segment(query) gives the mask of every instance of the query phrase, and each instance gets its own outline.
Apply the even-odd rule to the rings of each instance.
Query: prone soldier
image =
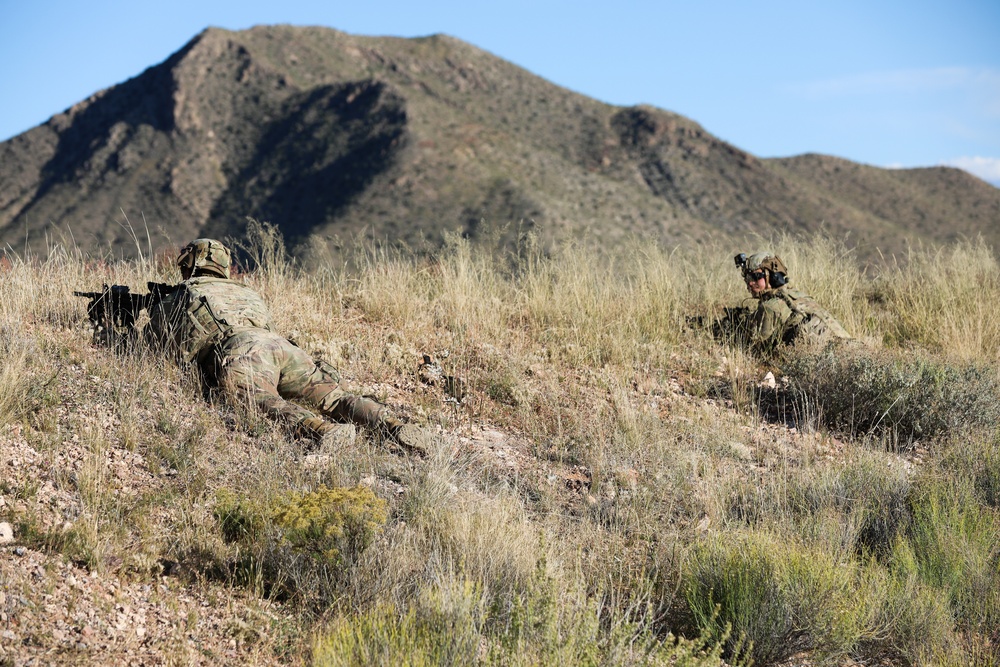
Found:
[[[183,281],[175,286],[160,285],[148,295],[130,295],[127,314],[118,316],[122,309],[112,309],[102,318],[112,324],[117,336],[126,326],[134,326],[136,307],[148,309],[150,320],[142,332],[146,343],[173,353],[184,362],[197,364],[207,382],[222,389],[230,400],[248,400],[269,415],[289,421],[297,434],[319,440],[338,440],[341,429],[334,422],[364,426],[407,452],[425,455],[427,436],[417,425],[404,423],[391,415],[388,408],[375,400],[346,391],[336,370],[325,362],[317,360],[276,332],[269,310],[261,297],[246,285],[230,279],[231,254],[228,248],[215,239],[196,239],[183,248],[177,261]],[[128,294],[127,286],[117,292],[105,290],[105,294]],[[302,401],[315,407],[316,412],[292,401]],[[85,293],[92,297],[104,293]]]

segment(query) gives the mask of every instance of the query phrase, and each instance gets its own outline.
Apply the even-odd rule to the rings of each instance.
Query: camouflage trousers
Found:
[[[336,370],[324,362],[317,362],[308,354],[278,334],[262,329],[247,329],[235,333],[216,346],[209,373],[229,397],[238,400],[248,400],[269,415],[286,420],[306,435],[321,436],[333,427],[314,412],[293,401],[300,401],[316,407],[323,416],[333,421],[374,427],[395,421],[390,418],[386,407],[376,401],[345,391]]]

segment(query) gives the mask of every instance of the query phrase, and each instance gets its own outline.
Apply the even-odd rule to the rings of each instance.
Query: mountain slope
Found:
[[[982,235],[994,246],[1000,244],[1000,236],[995,224],[1000,218],[1000,190],[962,170],[948,167],[890,170],[882,169],[828,156],[809,154],[795,157],[768,160],[770,164],[800,180],[807,186],[825,193],[833,205],[824,216],[829,224],[847,229],[866,230],[870,240],[884,247],[891,247],[893,239],[904,237],[945,242]]]
[[[83,249],[106,248],[134,255],[133,228],[150,229],[154,245],[180,243],[198,235],[239,236],[248,215],[275,223],[293,243],[319,238],[367,236],[415,245],[439,243],[445,230],[513,242],[515,234],[532,228],[544,244],[579,237],[610,245],[632,234],[666,243],[777,230],[808,231],[819,227],[894,251],[901,248],[904,235],[926,241],[982,232],[988,234],[1000,208],[1000,191],[954,169],[888,171],[820,156],[762,160],[716,138],[688,118],[650,107],[615,108],[559,87],[466,43],[443,35],[414,39],[356,37],[325,28],[268,26],[237,32],[208,28],[164,62],[122,84],[99,93],[0,146],[0,234],[7,245],[40,247],[68,232]]]

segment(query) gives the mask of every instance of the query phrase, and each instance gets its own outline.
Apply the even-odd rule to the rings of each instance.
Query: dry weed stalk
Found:
[[[846,656],[930,664],[942,656],[981,656],[998,634],[1000,600],[975,596],[1000,580],[990,568],[978,568],[974,587],[955,575],[970,568],[946,546],[962,539],[980,563],[996,563],[996,472],[985,454],[976,467],[964,466],[944,439],[918,443],[925,458],[915,464],[892,450],[892,435],[857,440],[828,432],[814,402],[793,418],[805,435],[772,420],[759,380],[767,364],[684,326],[684,318],[744,299],[731,248],[631,248],[611,257],[570,246],[548,256],[529,249],[516,260],[497,257],[457,239],[431,259],[368,248],[349,271],[339,266],[300,272],[267,226],[250,226],[256,235],[242,246],[253,259],[244,279],[266,296],[283,331],[298,331],[300,344],[335,361],[345,378],[445,433],[441,451],[421,465],[402,461],[363,440],[318,467],[304,463],[303,443],[261,416],[203,393],[198,377],[152,356],[129,356],[88,348],[83,303],[69,296],[74,289],[177,280],[171,268],[151,260],[135,263],[92,261],[72,252],[53,252],[44,260],[15,258],[3,268],[0,338],[6,357],[0,389],[0,427],[28,432],[39,449],[67,448],[66,429],[76,429],[87,445],[75,483],[81,513],[71,540],[36,527],[36,544],[141,578],[169,572],[195,585],[222,581],[251,595],[277,598],[317,633],[317,656],[348,646],[504,664],[541,664],[553,660],[632,664],[720,665],[724,645],[731,663],[748,654],[776,661],[797,646],[832,664]],[[1000,315],[986,306],[1000,296],[995,257],[980,244],[913,252],[908,261],[866,274],[841,245],[827,239],[767,241],[791,268],[794,280],[830,309],[858,336],[895,351],[917,345],[941,360],[996,360],[1000,354]],[[389,502],[388,522],[367,547],[334,566],[299,558],[276,538],[237,537],[223,530],[216,510],[222,496],[267,506],[324,487],[351,487],[363,481]],[[459,405],[416,379],[416,366],[427,353],[468,383],[470,398]],[[768,627],[747,622],[756,598],[738,583],[746,576],[769,578]],[[128,496],[107,465],[112,452],[138,456],[126,478],[139,486],[138,496]],[[257,654],[280,659],[288,633],[263,627]],[[38,492],[29,484],[4,482],[3,494],[25,504]],[[948,479],[973,508],[962,511],[935,484]],[[77,374],[47,387],[54,401],[35,390],[58,367]],[[990,434],[969,434],[961,450],[990,451]],[[485,430],[502,434],[490,447],[477,440]],[[393,643],[410,631],[422,644]],[[107,419],[83,419],[91,405]]]

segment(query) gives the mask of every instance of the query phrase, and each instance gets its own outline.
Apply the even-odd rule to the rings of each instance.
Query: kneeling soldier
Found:
[[[759,352],[771,352],[782,344],[790,344],[800,340],[814,341],[823,343],[835,340],[850,340],[851,336],[833,315],[803,291],[792,288],[789,284],[788,271],[779,257],[769,252],[759,252],[748,257],[742,253],[735,257],[736,264],[740,269],[750,295],[758,301],[756,310],[750,313],[744,330],[752,349]]]

